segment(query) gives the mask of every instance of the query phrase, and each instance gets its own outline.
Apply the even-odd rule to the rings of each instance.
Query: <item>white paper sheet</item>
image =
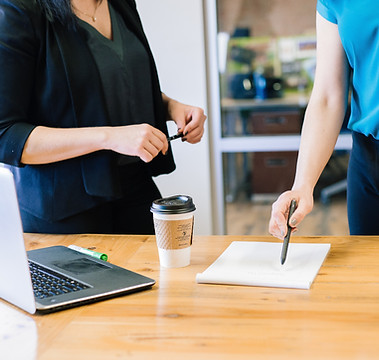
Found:
[[[37,330],[37,326],[33,318],[26,315],[21,311],[12,307],[12,306],[0,301],[0,359],[13,360],[35,360],[37,356],[37,343],[38,337]]]
[[[196,282],[201,283],[258,286],[288,288],[309,289],[317,274],[330,249],[330,244],[290,243],[289,246],[286,261],[282,266],[280,259],[282,243],[276,242],[252,242],[234,241],[229,246],[220,256],[220,257],[203,272],[196,275]]]

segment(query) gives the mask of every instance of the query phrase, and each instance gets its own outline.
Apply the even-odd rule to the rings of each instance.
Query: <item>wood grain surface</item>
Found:
[[[332,243],[331,250],[310,290],[299,290],[272,288],[197,284],[195,278],[196,274],[206,269],[232,241],[275,241],[273,237],[257,236],[195,236],[192,251],[191,265],[185,268],[169,269],[160,268],[154,236],[56,235],[25,234],[26,246],[31,249],[53,245],[67,245],[74,244],[107,253],[111,262],[155,279],[157,283],[149,290],[51,314],[33,316],[38,328],[38,359],[180,359],[377,359],[379,352],[379,237],[306,237],[292,236],[291,242]]]

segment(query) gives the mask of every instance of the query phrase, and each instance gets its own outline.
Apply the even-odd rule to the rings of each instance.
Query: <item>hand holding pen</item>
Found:
[[[313,206],[313,196],[312,189],[309,190],[305,189],[298,189],[294,190],[289,190],[282,193],[272,205],[271,214],[269,222],[268,231],[271,235],[279,239],[283,240],[287,232],[287,224],[289,207],[292,199],[296,199],[297,203],[295,214],[291,219],[291,222],[292,232],[296,231],[299,225],[312,210]]]
[[[207,118],[202,108],[196,106],[188,105],[182,103],[173,99],[162,93],[162,98],[167,107],[168,112],[167,117],[168,120],[173,120],[175,123],[179,133],[183,133],[182,141],[186,141],[190,144],[194,144],[199,143],[204,133],[204,124]]]

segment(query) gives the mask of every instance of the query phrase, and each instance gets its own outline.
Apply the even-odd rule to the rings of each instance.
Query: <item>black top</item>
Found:
[[[153,100],[152,95],[150,66],[147,52],[135,34],[129,30],[121,16],[109,4],[112,26],[113,40],[106,38],[87,22],[80,20],[79,24],[84,28],[87,36],[86,41],[97,65],[102,83],[111,124],[116,126],[120,125],[144,123],[149,123],[154,126]]]
[[[153,100],[149,59],[145,48],[133,32],[129,29],[120,15],[119,15],[109,3],[113,37],[112,41],[105,37],[92,26],[86,22],[79,19],[79,24],[83,28],[86,42],[93,56],[97,66],[102,84],[107,107],[107,111],[110,125],[114,126],[147,123],[155,127],[153,107]],[[137,157],[119,155],[119,164],[125,164],[138,161]]]

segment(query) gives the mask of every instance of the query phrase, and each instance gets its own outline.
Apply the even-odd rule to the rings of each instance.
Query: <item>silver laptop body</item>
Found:
[[[63,246],[53,246],[26,252],[24,243],[23,232],[13,175],[7,168],[0,167],[0,246],[3,255],[0,261],[0,297],[32,314],[36,312],[52,312],[101,300],[151,288],[155,284],[155,280],[149,278],[109,263],[78,252]],[[51,295],[41,298],[35,296],[32,283],[30,269],[28,261],[32,262],[34,266],[43,266],[53,276],[62,276],[68,278],[73,282],[82,284],[72,291]]]

